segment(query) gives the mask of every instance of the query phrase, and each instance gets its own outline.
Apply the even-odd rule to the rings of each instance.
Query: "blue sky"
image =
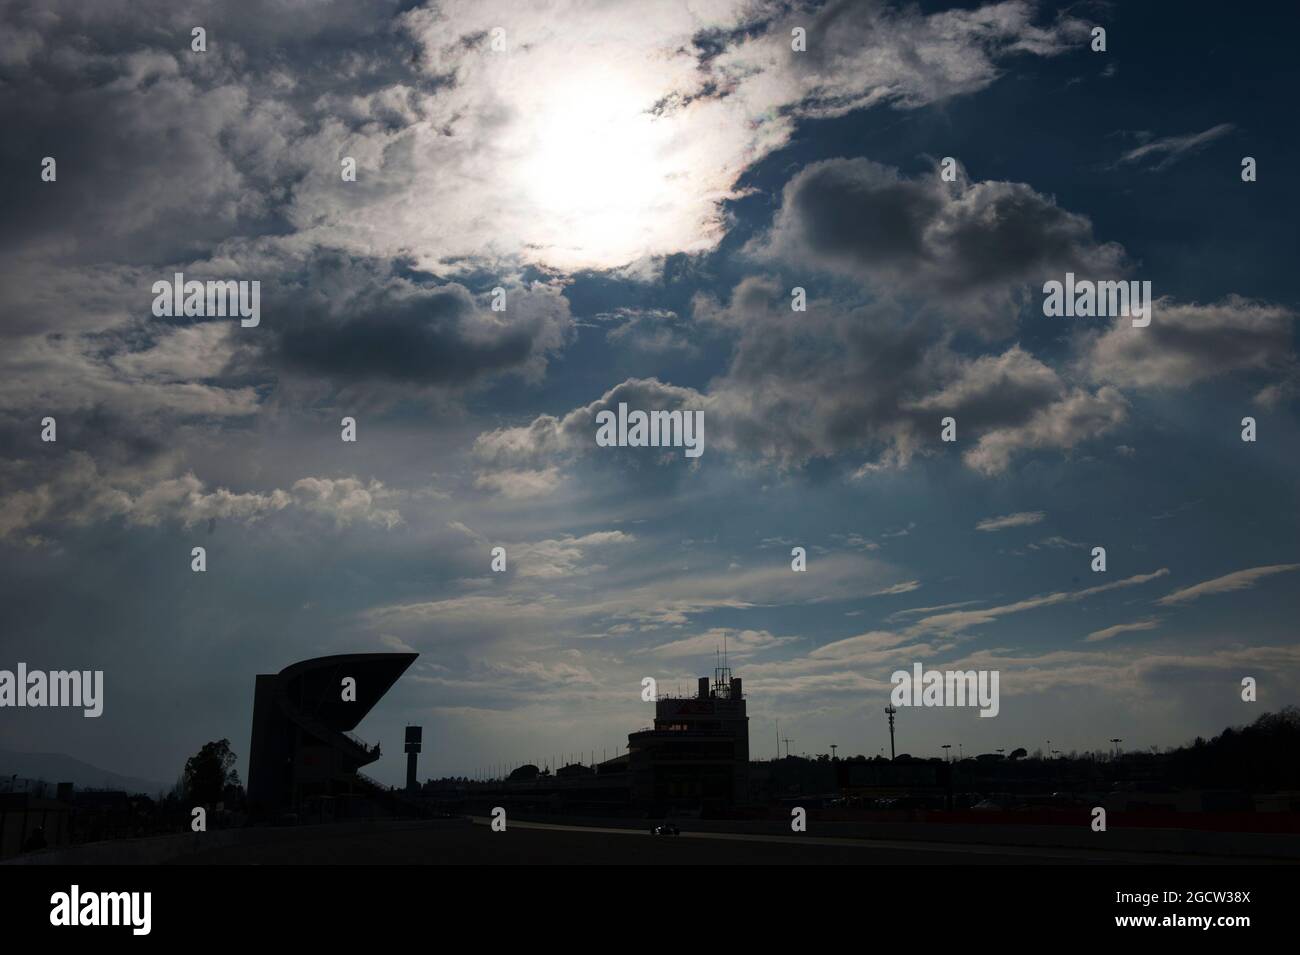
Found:
[[[998,669],[1003,700],[995,720],[961,709],[904,710],[899,750],[1094,749],[1174,745],[1297,701],[1298,507],[1294,126],[1289,120],[1294,13],[1153,5],[650,3],[287,4],[264,0],[237,15],[217,4],[14,3],[3,8],[0,95],[6,114],[0,308],[0,601],[7,608],[0,665],[105,670],[105,716],[6,710],[0,747],[64,752],[119,772],[170,780],[204,741],[225,736],[246,757],[254,676],[323,653],[416,649],[421,657],[358,731],[388,748],[373,775],[401,780],[400,726],[424,724],[427,774],[618,747],[652,716],[640,680],[689,689],[724,641],[748,692],[754,754],[775,752],[775,720],[800,752],[879,753],[891,672],[912,667]],[[595,412],[618,405],[704,410],[705,454],[595,446]],[[1152,282],[1153,324],[1043,316],[1041,283],[1065,274]],[[262,323],[152,317],[150,285],[172,275],[261,281]],[[339,441],[341,416],[357,418],[358,442]],[[44,415],[58,419],[58,442],[39,441]],[[957,418],[958,441],[938,440],[943,416]],[[207,548],[208,572],[190,572],[194,545]],[[57,181],[39,181],[43,156],[58,159]],[[793,546],[807,549],[807,573],[790,571]],[[507,573],[488,568],[496,545],[507,547]],[[1258,703],[1239,698],[1245,676],[1259,681]],[[959,161],[956,183],[938,176],[944,156]],[[1241,181],[1243,156],[1258,160],[1258,181]],[[792,287],[806,289],[808,311],[790,311]],[[1244,416],[1257,419],[1258,441],[1239,439]],[[207,29],[207,51],[190,50],[192,27]],[[1094,546],[1107,549],[1106,572],[1089,569]],[[790,50],[792,28],[807,29],[807,51]],[[1107,29],[1106,52],[1088,48],[1096,25]],[[357,159],[356,183],[338,174],[344,156]]]

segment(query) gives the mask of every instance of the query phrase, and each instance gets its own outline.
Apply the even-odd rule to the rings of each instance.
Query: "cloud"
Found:
[[[800,118],[833,116],[875,105],[913,109],[988,87],[1015,56],[1054,56],[1073,48],[1086,29],[1075,19],[1037,24],[1034,4],[1013,2],[926,15],[910,7],[831,3],[809,12],[769,0],[653,4],[631,15],[617,4],[564,0],[544,8],[502,0],[450,0],[403,11],[404,4],[314,3],[310,24],[280,2],[250,2],[237,15],[215,3],[184,7],[144,0],[95,10],[65,2],[46,4],[44,13],[8,5],[0,34],[10,38],[0,54],[12,80],[0,92],[5,113],[55,156],[73,155],[73,131],[84,148],[76,177],[64,176],[55,196],[28,194],[3,219],[72,240],[80,253],[156,260],[180,243],[197,256],[230,235],[283,236],[376,257],[415,255],[420,266],[449,274],[472,261],[520,261],[562,269],[607,268],[647,257],[712,249],[727,229],[720,203],[737,195],[736,180],[749,166],[788,143]],[[209,52],[198,56],[179,43],[197,17],[210,29]],[[811,31],[808,52],[790,50],[790,27],[796,23]],[[342,183],[338,165],[344,155],[358,160],[357,182]],[[15,142],[8,158],[26,164],[32,148]],[[490,30],[504,29],[507,50],[492,51]],[[149,176],[122,176],[121,169],[150,169]]]
[[[840,534],[831,534],[832,539],[842,542],[845,547],[856,550],[867,551],[878,551],[881,545],[877,542],[857,533]],[[790,547],[794,541],[779,541]]]
[[[509,544],[506,549],[514,570],[519,576],[547,579],[593,573],[604,570],[604,566],[592,560],[592,553],[606,547],[629,544],[635,540],[634,536],[621,531],[614,530],[589,533],[580,537],[567,536],[555,539]]]
[[[38,295],[45,272],[37,270],[13,287],[28,289],[12,298],[7,292],[0,312],[6,320],[0,327],[0,416],[22,410],[84,414],[94,412],[119,417],[123,426],[139,431],[158,418],[170,421],[196,416],[221,419],[250,415],[259,408],[258,394],[248,382],[231,377],[227,372],[240,354],[234,322],[215,322],[181,326],[130,317],[130,295],[136,294],[137,313],[148,306],[146,277],[133,270],[71,270]],[[77,315],[65,328],[59,316],[66,311]],[[51,300],[60,295],[68,296],[59,306]],[[84,302],[90,315],[79,312]],[[96,276],[105,284],[94,288]]]
[[[790,471],[838,455],[868,456],[854,476],[907,465],[915,454],[935,446],[939,418],[953,414],[972,445],[962,457],[967,466],[988,476],[1003,473],[1020,452],[1038,449],[1070,449],[1115,428],[1127,418],[1127,401],[1111,386],[1093,392],[1067,384],[1057,372],[1016,345],[1001,354],[968,358],[952,351],[946,338],[891,306],[849,307],[819,300],[799,322],[790,322],[788,293],[770,276],[752,276],[740,281],[725,304],[708,295],[697,295],[693,305],[696,322],[734,338],[729,366],[703,392],[650,379],[628,379],[593,402],[560,416],[541,415],[528,424],[483,433],[474,445],[482,469],[546,468],[594,449],[594,413],[626,401],[633,408],[698,408],[705,412],[710,453],[724,451]]]
[[[831,642],[790,659],[748,664],[744,670],[748,692],[765,699],[787,701],[806,715],[808,698],[824,702],[831,694],[860,701],[862,694],[888,693],[887,673],[900,664],[921,660],[944,661],[933,665],[951,669],[987,669],[1000,671],[1003,696],[1014,697],[1082,689],[1093,695],[1100,689],[1110,701],[1127,698],[1149,703],[1153,687],[1160,687],[1162,696],[1171,691],[1170,680],[1177,677],[1179,687],[1194,686],[1217,675],[1259,669],[1282,677],[1284,683],[1293,683],[1300,646],[1242,646],[1219,640],[1204,648],[1182,646],[1175,652],[1151,649],[1136,654],[1132,648],[1024,651],[1004,648],[982,649],[953,656],[957,642],[913,643],[904,635],[886,631],[874,631]],[[1041,720],[1041,706],[1025,715]]]
[[[1270,576],[1300,569],[1300,564],[1280,564],[1250,568],[1238,571],[1172,592],[1156,601],[1158,605],[1168,606],[1177,605],[1193,601],[1204,596],[1253,588],[1257,581]]]
[[[558,467],[551,466],[537,469],[508,469],[497,471],[482,471],[477,474],[473,485],[478,489],[512,499],[524,499],[548,495],[558,488],[562,479]]]
[[[982,600],[968,600],[940,605],[916,608],[911,608],[894,612],[884,619],[888,622],[895,622],[906,617],[921,614],[931,614],[937,611],[943,611],[982,603]]]
[[[1035,26],[1036,5],[1025,2],[992,3],[969,10],[949,10],[923,16],[915,8],[834,0],[812,10],[770,3],[754,8],[762,15],[772,16],[765,29],[748,32],[734,47],[721,49],[708,62],[714,72],[728,78],[755,108],[765,110],[796,102],[807,115],[825,118],[873,105],[888,104],[897,109],[917,108],[956,95],[972,93],[986,87],[1002,74],[997,61],[1018,54],[1053,56],[1066,52],[1088,36],[1085,22],[1064,16],[1051,25]],[[806,53],[790,56],[791,27],[804,26],[810,39]]]
[[[777,637],[765,630],[736,629],[732,628],[713,628],[700,634],[649,648],[645,652],[667,658],[705,658],[715,650],[722,649],[725,644],[727,654],[738,659],[745,659],[760,651],[771,649],[792,642],[794,637]]]
[[[1257,405],[1267,410],[1273,410],[1283,403],[1300,395],[1300,371],[1291,373],[1283,380],[1267,386],[1259,391],[1255,396],[1253,400]]]
[[[1247,646],[1230,644],[1193,649],[1135,651],[1130,647],[1084,651],[1052,650],[1038,654],[1000,650],[979,650],[944,665],[953,669],[995,669],[1001,672],[1000,690],[1004,697],[1056,692],[1077,687],[1094,693],[1099,688],[1112,697],[1129,697],[1149,703],[1153,686],[1169,693],[1170,676],[1177,676],[1180,687],[1194,687],[1206,676],[1234,674],[1255,669],[1269,671],[1289,684],[1300,662],[1300,646]]]
[[[412,682],[435,688],[439,698],[447,703],[462,700],[473,703],[473,710],[481,715],[495,710],[513,713],[516,718],[527,721],[529,709],[559,693],[571,702],[586,702],[598,685],[596,677],[575,651],[558,659],[500,659],[472,661],[452,674],[436,670],[430,675],[417,674],[407,678]]]
[[[1115,625],[1089,633],[1083,640],[1088,643],[1104,641],[1126,632],[1154,630],[1160,626],[1160,621],[1156,619],[1149,619]]]
[[[1118,390],[1104,386],[1093,394],[1079,388],[1058,401],[1037,411],[1023,424],[993,429],[980,437],[975,447],[962,456],[967,465],[979,472],[990,475],[1004,472],[1017,452],[1036,449],[1071,449],[1084,441],[1113,430],[1127,419],[1128,403]]]
[[[546,572],[509,580],[491,574],[491,591],[394,601],[370,608],[361,616],[366,628],[397,635],[409,642],[430,639],[484,643],[503,640],[542,639],[553,642],[558,631],[616,638],[635,632],[654,632],[689,624],[695,616],[719,610],[741,611],[758,607],[789,606],[860,598],[865,580],[872,584],[886,576],[883,566],[861,554],[833,554],[820,558],[815,565],[816,588],[808,590],[808,575],[791,573],[786,559],[746,569],[726,569],[723,561],[704,561],[685,574],[677,554],[657,555],[627,536],[599,542],[565,540],[507,545],[508,555],[523,547],[523,555],[510,558],[512,570],[536,559]],[[586,567],[588,547],[603,546],[612,570],[602,569],[601,586],[595,589],[579,570]]]
[[[525,425],[501,428],[482,433],[475,439],[472,452],[477,467],[476,486],[521,496],[551,491],[559,481],[557,468],[583,458],[634,472],[642,462],[653,461],[664,467],[680,466],[683,459],[679,448],[634,448],[600,449],[595,442],[597,412],[617,408],[620,402],[639,410],[693,410],[707,407],[706,397],[693,389],[668,384],[652,379],[628,379],[605,392],[599,399],[560,416],[540,415]],[[710,415],[706,412],[706,455],[713,444]]]
[[[913,9],[831,3],[814,12],[793,11],[775,2],[653,4],[628,17],[625,7],[576,0],[539,9],[503,0],[465,0],[412,10],[401,21],[418,43],[423,74],[453,79],[426,102],[422,121],[390,135],[377,153],[379,188],[369,193],[316,190],[306,207],[331,209],[319,231],[336,243],[350,240],[340,227],[344,222],[369,244],[400,235],[431,264],[487,250],[566,270],[613,267],[647,257],[712,249],[726,230],[719,202],[734,196],[740,172],[789,141],[799,118],[832,116],[880,103],[910,109],[983,88],[999,76],[998,61],[1017,55],[1054,56],[1079,37],[1082,23],[1068,19],[1038,27],[1029,3],[1006,3],[926,16]],[[804,25],[813,37],[807,54],[790,49],[791,26]],[[492,52],[489,31],[503,29],[507,51]]]
[[[1168,575],[1168,568],[1161,568],[1151,573],[1135,575],[1124,579],[1075,591],[1056,592],[1026,599],[1010,604],[979,610],[956,611],[924,617],[908,629],[909,634],[937,633],[947,636],[954,636],[972,627],[992,622],[1004,616],[1061,604],[1077,602],[1099,594],[1141,585]]]
[[[1052,369],[1015,345],[1002,354],[970,359],[957,354],[922,321],[888,306],[844,307],[832,302],[814,302],[798,322],[790,322],[788,293],[772,278],[755,276],[738,283],[726,305],[705,296],[696,298],[696,319],[732,332],[737,338],[728,370],[711,383],[708,396],[714,442],[788,469],[848,452],[871,455],[856,476],[906,465],[917,452],[936,443],[939,418],[954,415],[964,435],[980,439],[964,456],[965,464],[988,475],[1003,472],[1019,451],[1038,448],[1071,448],[1118,425],[1126,416],[1126,404],[1117,391],[1072,389]]]
[[[330,516],[340,528],[359,521],[391,529],[403,521],[398,509],[378,506],[382,502],[395,496],[376,479],[366,483],[354,478],[335,479],[321,478],[303,478],[293,484],[292,489],[294,495],[305,509]]]
[[[1118,321],[1104,332],[1084,340],[1081,365],[1084,372],[1091,380],[1136,389],[1182,389],[1217,377],[1244,372],[1279,372],[1296,367],[1292,343],[1295,314],[1285,307],[1257,302],[1233,295],[1213,305],[1176,304],[1165,298],[1154,303],[1151,325],[1135,329],[1128,320]]]
[[[606,334],[606,339],[612,346],[622,346],[653,354],[680,352],[693,356],[698,354],[698,349],[690,340],[688,327],[674,311],[662,309],[643,309],[621,308],[611,313],[603,313],[596,316],[596,320],[616,322]]]
[[[1064,537],[1058,535],[1054,535],[1038,542],[1027,544],[1029,550],[1038,550],[1044,547],[1055,549],[1086,549],[1088,545],[1082,542],[1072,541]]]
[[[1115,387],[1091,390],[1071,382],[1016,343],[1001,353],[968,357],[951,350],[952,324],[973,323],[981,333],[1008,331],[1015,319],[1015,305],[1043,275],[1070,268],[1104,275],[1122,270],[1123,249],[1094,241],[1089,223],[1020,183],[943,184],[937,176],[909,181],[893,169],[865,160],[834,160],[808,165],[788,182],[771,232],[748,245],[749,253],[771,265],[828,269],[865,282],[880,295],[866,306],[813,299],[797,322],[790,321],[789,283],[770,275],[749,276],[736,285],[727,304],[703,293],[693,302],[696,323],[731,334],[735,341],[730,368],[710,384],[708,396],[717,421],[715,440],[787,469],[847,452],[869,455],[855,475],[862,477],[905,464],[933,443],[938,419],[951,414],[972,444],[962,457],[967,466],[987,475],[1001,474],[1021,452],[1044,449],[1068,450],[1116,428],[1127,419],[1128,403]],[[987,310],[973,301],[986,294]],[[905,306],[897,296],[922,302]],[[943,317],[924,307],[937,304]]]
[[[504,376],[535,383],[572,335],[573,324],[565,297],[551,285],[505,283],[507,311],[497,313],[458,283],[432,284],[398,275],[399,266],[316,251],[302,257],[254,246],[230,247],[226,259],[177,265],[189,278],[262,274],[262,325],[243,329],[236,320],[168,320],[150,316],[150,284],[173,270],[127,267],[36,269],[14,299],[6,295],[0,313],[23,317],[0,325],[0,447],[17,443],[32,421],[49,414],[57,417],[60,437],[100,458],[113,454],[143,458],[182,449],[200,453],[221,428],[250,427],[255,414],[263,426],[297,410],[344,406],[350,415],[399,402],[447,403]],[[548,475],[543,472],[498,482],[503,493],[543,492]],[[45,458],[39,466],[47,471],[61,466],[59,459]],[[77,317],[65,324],[64,311]]]
[[[1118,245],[1097,243],[1088,218],[1065,210],[1026,184],[1006,182],[943,182],[937,174],[909,180],[895,169],[865,159],[832,159],[809,164],[788,181],[783,190],[781,206],[768,234],[750,243],[747,251],[761,260],[833,273],[872,283],[877,289],[905,294],[950,307],[951,319],[991,331],[1007,329],[1014,318],[1014,304],[1028,300],[1027,288],[1068,270],[1098,276],[1118,274],[1123,268],[1123,251]]]
[[[558,288],[538,283],[527,285],[503,283],[505,311],[492,311],[490,295],[480,300],[460,283],[429,284],[398,275],[398,264],[318,251],[304,261],[279,256],[268,263],[282,270],[279,280],[263,294],[264,332],[256,341],[277,367],[304,375],[318,376],[340,384],[371,381],[405,385],[462,388],[507,372],[535,381],[544,373],[549,357],[560,350],[574,331],[567,300]]]
[[[931,353],[929,331],[920,323],[910,323],[896,310],[869,307],[849,308],[829,302],[813,302],[806,314],[791,320],[789,292],[774,277],[758,276],[742,279],[725,305],[707,296],[698,296],[694,307],[697,320],[731,333],[736,339],[728,369],[711,382],[708,397],[714,441],[787,469],[847,451],[885,452],[894,460],[907,461],[920,443],[911,415],[900,413],[900,404],[908,395],[925,393],[952,361],[942,351]]]
[[[1127,402],[1115,388],[1103,388],[1094,393],[1069,385],[1056,371],[1015,345],[1000,355],[985,355],[973,360],[957,359],[947,373],[950,383],[937,392],[905,403],[904,409],[928,416],[930,425],[939,416],[953,415],[964,435],[977,434],[977,443],[962,456],[966,466],[990,476],[1004,472],[1015,455],[1026,450],[1053,448],[1067,450],[1116,428],[1127,416]]]
[[[1212,127],[1199,133],[1171,136],[1149,141],[1123,154],[1116,162],[1115,166],[1133,163],[1144,163],[1158,160],[1153,167],[1157,171],[1162,170],[1187,157],[1200,151],[1213,142],[1232,132],[1235,128],[1234,124],[1224,123]]]
[[[393,504],[401,495],[373,479],[307,477],[294,482],[288,490],[276,488],[264,491],[234,491],[224,487],[211,488],[191,471],[177,476],[162,476],[174,459],[163,457],[143,466],[103,466],[84,451],[71,451],[66,464],[42,483],[6,494],[0,506],[0,539],[20,536],[58,523],[77,526],[119,518],[132,526],[153,527],[172,521],[186,528],[216,519],[251,524],[288,509],[329,518],[339,529],[359,522],[390,529],[403,522],[401,514]]]
[[[915,591],[921,587],[920,581],[916,580],[912,580],[897,583],[881,590],[874,591],[870,596],[891,595],[901,594]]]
[[[982,519],[976,524],[975,529],[980,531],[991,532],[1016,527],[1029,526],[1040,523],[1046,516],[1045,512],[1035,511],[1033,512],[1018,512],[1004,516]]]
[[[829,643],[821,646],[809,652],[808,656],[815,660],[834,660],[859,659],[863,653],[876,653],[884,651],[896,650],[907,639],[899,634],[885,631],[873,631]]]
[[[7,177],[35,146],[58,161],[58,186],[41,194],[30,190],[8,196],[0,235],[49,251],[71,265],[104,260],[138,264],[211,247],[232,234],[256,235],[271,232],[282,191],[274,185],[300,176],[307,163],[289,146],[304,130],[304,119],[285,103],[253,92],[254,82],[239,70],[237,50],[215,39],[208,55],[188,54],[189,20],[181,11],[147,10],[142,2],[137,11],[111,4],[123,21],[117,25],[68,9],[41,19],[42,49],[22,70],[10,70],[0,93],[0,108],[24,136],[0,146],[0,168]],[[15,7],[6,5],[0,32],[6,32]],[[153,17],[175,22],[171,29],[159,26]]]
[[[956,417],[962,430],[984,430],[1000,424],[1019,423],[1028,420],[1034,409],[1049,405],[1064,395],[1066,386],[1056,372],[1016,344],[1001,355],[983,355],[971,361],[958,361],[952,370],[951,383],[933,393],[909,403],[909,409],[933,415],[950,414]]]

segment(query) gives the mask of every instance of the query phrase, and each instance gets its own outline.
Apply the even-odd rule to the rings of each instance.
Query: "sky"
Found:
[[[1205,4],[776,2],[772,0],[394,2],[121,0],[0,0],[0,668],[104,670],[105,710],[7,709],[0,713],[0,749],[64,753],[116,772],[171,782],[204,741],[229,737],[246,776],[254,678],[313,655],[416,650],[420,657],[356,731],[386,751],[370,775],[402,781],[401,726],[424,726],[421,776],[476,774],[485,766],[616,752],[654,717],[641,680],[688,693],[722,648],[746,688],[753,755],[775,756],[778,722],[794,753],[887,754],[890,674],[904,668],[997,670],[1002,701],[995,719],[970,708],[906,708],[898,714],[898,752],[1080,750],[1174,746],[1300,700],[1300,402],[1295,254],[1294,12],[1266,4],[1246,15]],[[597,446],[595,415],[618,408],[702,411],[705,450]],[[1045,316],[1043,284],[1066,277],[1151,282],[1153,318]],[[153,314],[153,284],[185,278],[260,282],[260,320]]]

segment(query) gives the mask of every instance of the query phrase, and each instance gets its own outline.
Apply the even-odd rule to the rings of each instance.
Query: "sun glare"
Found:
[[[672,224],[664,221],[674,177],[669,143],[672,135],[671,122],[658,119],[647,110],[654,100],[652,92],[635,88],[624,77],[601,74],[556,91],[529,129],[527,157],[520,163],[521,192],[528,197],[538,215],[546,217],[554,246],[597,264],[608,264],[629,254]]]

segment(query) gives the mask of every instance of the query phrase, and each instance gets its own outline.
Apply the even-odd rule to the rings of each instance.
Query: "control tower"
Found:
[[[629,735],[629,767],[632,803],[656,810],[729,808],[747,803],[749,761],[748,720],[741,678],[732,676],[730,667],[715,667],[713,680],[700,676],[696,695],[688,697],[658,697],[653,727]]]

